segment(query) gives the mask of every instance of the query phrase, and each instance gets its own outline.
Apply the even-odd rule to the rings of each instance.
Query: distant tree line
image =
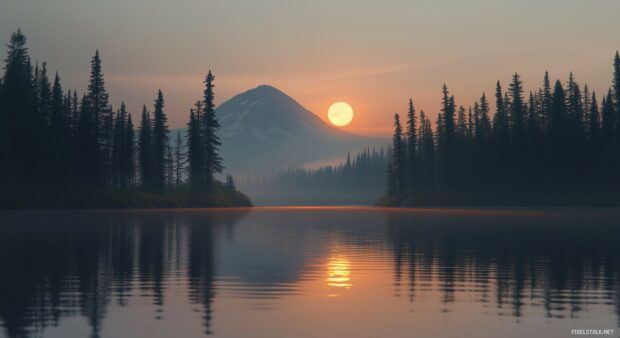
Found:
[[[223,170],[219,154],[218,123],[215,117],[213,84],[214,76],[208,72],[204,97],[200,104],[205,109],[191,110],[188,138],[190,149],[186,155],[181,134],[176,134],[176,142],[170,142],[164,96],[161,90],[157,91],[152,113],[143,105],[138,130],[134,128],[133,118],[123,102],[116,111],[110,104],[102,69],[102,63],[98,50],[92,58],[90,76],[87,92],[80,96],[76,90],[64,92],[58,73],[50,80],[45,63],[32,65],[24,34],[19,30],[11,35],[5,62],[5,72],[0,82],[0,185],[5,199],[26,193],[31,196],[40,192],[69,191],[92,194],[103,192],[139,191],[159,195],[185,189],[199,195],[211,195],[221,192],[225,186],[213,178]],[[190,184],[184,184],[187,177]]]
[[[441,108],[433,131],[429,119],[422,110],[418,115],[411,99],[405,121],[395,114],[391,154],[387,172],[388,179],[387,193],[380,203],[394,205],[406,205],[432,203],[454,203],[458,204],[481,203],[512,203],[517,204],[540,203],[550,204],[579,203],[593,204],[620,203],[620,82],[620,58],[617,51],[613,63],[613,80],[611,88],[600,98],[586,86],[581,86],[571,72],[565,84],[558,80],[553,85],[546,72],[540,89],[525,94],[521,78],[515,72],[506,92],[497,81],[495,96],[495,113],[491,116],[489,100],[485,93],[470,107],[457,106],[454,96],[443,85]]]
[[[367,148],[353,156],[348,153],[345,162],[337,165],[326,165],[315,169],[293,168],[281,170],[272,174],[260,176],[250,176],[239,182],[242,189],[258,201],[262,197],[269,202],[276,203],[284,201],[294,203],[372,203],[383,191],[386,183],[385,178],[385,169],[388,163],[389,155],[384,149]]]

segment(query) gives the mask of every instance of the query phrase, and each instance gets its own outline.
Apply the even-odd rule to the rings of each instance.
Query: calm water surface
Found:
[[[440,209],[390,210],[371,208],[257,208],[250,210],[75,211],[17,211],[0,213],[0,337],[313,337],[570,337],[571,328],[615,329],[618,337],[620,309],[620,209]]]

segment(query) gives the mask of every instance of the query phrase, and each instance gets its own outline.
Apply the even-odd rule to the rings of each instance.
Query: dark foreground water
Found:
[[[0,212],[0,337],[202,337],[206,335],[231,338],[282,337],[571,337],[571,329],[615,329],[614,337],[619,335],[620,297],[620,211],[612,209],[552,209],[548,210],[450,209],[389,210],[372,208],[258,208],[251,210],[75,211]]]

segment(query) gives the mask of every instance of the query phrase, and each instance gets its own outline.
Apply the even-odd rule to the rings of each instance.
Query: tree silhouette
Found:
[[[88,106],[84,108],[88,110],[92,120],[92,124],[89,128],[93,128],[93,132],[97,140],[97,152],[95,153],[97,159],[93,166],[97,173],[93,173],[97,178],[96,183],[100,185],[106,185],[110,179],[111,170],[110,163],[111,165],[112,131],[111,133],[113,115],[108,102],[109,96],[105,87],[104,79],[102,69],[102,63],[98,49],[91,60],[91,72],[89,81],[87,98]]]
[[[199,186],[203,185],[204,175],[204,167],[205,167],[203,146],[201,134],[201,123],[203,111],[203,106],[201,101],[197,101],[194,108],[190,110],[189,121],[187,125],[187,148],[188,166],[189,182],[194,186]]]
[[[417,145],[417,117],[416,117],[414,104],[412,99],[409,99],[409,103],[407,117],[407,130],[406,139],[407,155],[408,175],[406,179],[408,193],[412,193],[415,191],[417,175],[416,163]]]
[[[151,188],[153,184],[153,162],[152,143],[151,118],[146,106],[143,106],[140,125],[138,145],[140,177],[143,188]]]
[[[164,107],[164,99],[162,91],[159,89],[154,105],[152,139],[152,180],[153,178],[152,187],[155,191],[163,191],[166,184],[166,153],[168,145],[168,128],[166,115],[163,109]]]
[[[391,151],[393,160],[391,166],[388,170],[390,186],[389,194],[397,197],[401,196],[405,193],[406,187],[405,182],[406,163],[405,144],[403,140],[403,134],[401,125],[399,115],[395,113],[394,118],[394,132],[392,140],[392,146]]]
[[[180,187],[183,180],[183,168],[185,157],[183,150],[184,148],[180,130],[178,131],[176,141],[174,153],[174,166],[175,184],[176,188]]]
[[[408,149],[406,162],[415,159],[417,172],[409,167],[405,177],[418,176],[418,182],[427,182],[410,191],[408,185],[398,182],[394,163],[400,156],[392,151],[388,174],[388,198],[381,201],[394,204],[430,203],[517,204],[553,204],[602,203],[617,203],[617,189],[620,185],[616,173],[620,168],[620,130],[618,126],[617,93],[620,64],[617,54],[614,58],[612,86],[599,104],[597,97],[589,88],[578,83],[573,73],[569,74],[565,85],[558,79],[552,87],[548,72],[544,76],[542,88],[530,91],[526,101],[521,77],[515,72],[507,92],[503,91],[500,82],[496,82],[495,101],[495,113],[491,121],[489,114],[490,108],[485,94],[468,109],[461,105],[456,111],[455,99],[443,85],[441,109],[438,115],[433,143],[428,139],[432,132],[421,111],[418,150]]]
[[[152,116],[143,106],[137,141],[131,116],[123,101],[117,111],[110,105],[104,79],[99,51],[92,58],[87,92],[80,99],[76,90],[64,92],[57,72],[51,84],[46,63],[32,67],[24,34],[19,30],[12,34],[8,47],[4,74],[0,78],[0,207],[99,206],[115,207],[133,205],[145,206],[190,204],[199,206],[226,204],[249,204],[248,198],[237,191],[229,191],[223,182],[217,181],[214,176],[222,170],[217,131],[219,127],[215,115],[212,73],[207,76],[204,101],[199,104],[195,115],[190,118],[191,129],[188,133],[190,180],[186,186],[183,175],[185,151],[178,133],[176,149],[168,142],[168,128],[163,93],[158,91]],[[201,188],[192,193],[186,187],[195,185]],[[210,189],[204,189],[208,173]],[[134,178],[139,171],[139,185]]]
[[[222,172],[223,168],[222,161],[219,151],[221,144],[219,137],[217,134],[220,126],[215,113],[214,94],[214,86],[213,82],[215,78],[210,70],[205,80],[205,86],[203,102],[204,106],[204,111],[200,125],[201,129],[202,143],[204,148],[205,174],[205,181],[207,189],[211,189],[213,185],[215,175]]]

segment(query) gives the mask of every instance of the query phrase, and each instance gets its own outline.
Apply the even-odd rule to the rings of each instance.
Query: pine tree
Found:
[[[501,184],[508,182],[508,177],[501,177],[507,174],[506,169],[509,165],[508,160],[510,154],[509,150],[510,140],[509,119],[508,115],[506,98],[503,94],[501,84],[497,80],[495,97],[496,99],[496,112],[493,118],[493,135],[494,157],[495,166],[497,170],[497,175],[500,181],[495,184],[503,183]]]
[[[126,144],[125,142],[124,163],[124,171],[123,175],[125,178],[127,187],[133,186],[136,172],[135,167],[135,134],[134,127],[131,114],[128,112],[127,119],[125,136]]]
[[[617,164],[616,155],[616,150],[618,146],[615,136],[616,120],[616,114],[614,110],[613,98],[613,94],[610,88],[606,96],[603,96],[601,105],[602,125],[602,141],[601,150],[604,157],[608,159],[608,163],[603,169],[605,180],[610,186],[615,174]]]
[[[616,114],[620,115],[620,55],[618,51],[616,51],[613,64],[613,85],[612,85],[614,96],[615,106],[615,110]]]
[[[569,75],[569,79],[567,87],[567,113],[570,125],[571,145],[572,156],[575,157],[580,153],[580,145],[582,144],[584,112],[580,87],[578,85],[572,72]]]
[[[493,119],[493,129],[496,137],[501,139],[507,137],[508,131],[508,117],[507,113],[505,109],[506,107],[503,96],[502,92],[502,88],[499,80],[496,85],[496,92],[495,96],[496,100],[496,112]]]
[[[554,175],[554,179],[561,181],[566,178],[558,173],[558,171],[564,172],[566,168],[566,163],[567,155],[566,148],[568,131],[569,129],[566,104],[566,97],[564,89],[559,79],[555,84],[550,111],[549,122],[549,128],[551,148],[551,161],[550,165],[556,173]]]
[[[601,138],[599,109],[595,91],[592,94],[590,110],[589,111],[590,115],[588,120],[589,124],[589,134],[588,134],[590,141],[590,152],[592,153],[597,152],[600,146],[600,138]]]
[[[153,184],[152,173],[153,166],[152,155],[152,134],[151,127],[152,123],[149,112],[147,110],[146,106],[143,106],[140,125],[138,145],[138,149],[140,177],[143,188],[147,189],[151,188]]]
[[[541,93],[541,109],[540,116],[539,120],[541,121],[541,130],[543,130],[544,134],[548,134],[548,124],[552,100],[551,86],[548,71],[545,71],[543,82],[543,87]]]
[[[76,159],[78,160],[77,167],[77,171],[79,174],[81,186],[92,187],[99,185],[100,173],[99,168],[100,150],[96,132],[97,128],[97,122],[92,114],[91,105],[89,101],[89,96],[84,95],[81,101],[77,131],[78,135]]]
[[[125,189],[129,186],[126,168],[125,170],[126,162],[127,142],[130,142],[127,139],[127,113],[125,104],[123,101],[116,115],[114,130],[112,157],[111,159],[112,163],[112,168],[113,186],[121,189]]]
[[[177,130],[177,138],[176,142],[174,155],[175,165],[175,184],[178,189],[181,185],[183,177],[183,172],[184,154],[182,150],[183,148],[183,142],[181,136],[181,132]]]
[[[425,116],[424,111],[420,111],[420,139],[421,157],[423,164],[421,172],[424,176],[419,178],[419,182],[424,182],[424,187],[423,191],[428,195],[432,195],[434,193],[435,173],[435,145],[433,132],[432,132],[430,120]]]
[[[0,127],[0,150],[2,158],[0,164],[5,175],[3,184],[12,185],[21,182],[35,183],[43,165],[42,161],[45,152],[44,129],[43,120],[37,109],[37,100],[28,50],[26,46],[27,39],[22,32],[19,30],[12,34],[8,46],[7,56],[5,60],[5,70],[2,82],[3,86],[3,106]]]
[[[537,150],[540,145],[538,144],[539,136],[539,131],[538,127],[540,124],[538,110],[538,106],[536,100],[535,94],[530,90],[527,108],[526,129],[526,135],[528,147],[528,151],[531,153]]]
[[[36,83],[38,94],[38,105],[39,113],[43,118],[46,124],[50,124],[51,114],[51,110],[52,90],[47,71],[47,66],[44,61],[41,68],[39,72],[35,78],[38,83]]]
[[[71,125],[71,129],[74,130],[74,133],[77,133],[77,128],[79,119],[80,111],[78,92],[75,90],[73,92],[73,98],[71,99],[72,103],[72,113],[71,111],[72,118]]]
[[[584,84],[583,97],[583,102],[582,100],[583,106],[583,117],[584,121],[583,136],[586,137],[589,135],[589,128],[590,124],[589,119],[591,115],[591,99],[592,97],[587,84],[585,86]]]
[[[97,169],[97,184],[105,185],[109,182],[111,170],[110,165],[112,141],[111,137],[112,121],[112,112],[109,106],[108,100],[109,96],[106,90],[102,70],[101,60],[98,49],[91,61],[91,70],[87,96],[89,105],[87,108],[92,119],[93,124],[92,127],[98,143],[97,159],[95,165]]]
[[[169,142],[166,150],[165,161],[165,177],[166,187],[170,188],[170,189],[174,187],[175,185],[175,179],[174,175],[175,171],[175,164],[174,160],[173,149]]]
[[[482,139],[486,143],[490,136],[491,132],[490,108],[484,91],[480,99],[480,124]]]
[[[441,110],[443,118],[443,132],[446,145],[446,150],[448,155],[451,155],[449,147],[451,147],[454,139],[455,129],[454,118],[455,110],[455,106],[454,97],[449,95],[448,88],[444,83],[442,90],[442,108]]]
[[[217,134],[220,126],[215,113],[214,94],[214,86],[213,82],[215,78],[210,70],[205,80],[204,101],[204,112],[201,123],[201,130],[202,142],[204,149],[205,173],[206,174],[205,181],[208,190],[212,188],[215,174],[221,173],[223,169],[222,160],[219,153],[219,148],[221,144],[219,137]]]
[[[611,89],[610,89],[607,95],[603,97],[602,102],[602,129],[603,147],[608,151],[612,149],[615,145],[615,133],[617,120],[613,105],[613,95]]]
[[[475,129],[475,125],[472,108],[470,105],[468,109],[467,120],[467,138],[470,142],[473,138],[474,131]]]
[[[466,111],[464,107],[463,106],[459,106],[458,113],[457,112],[456,134],[457,140],[462,144],[465,142],[468,132],[466,113]]]
[[[523,90],[522,82],[519,75],[516,72],[509,87],[510,109],[511,120],[513,124],[513,149],[516,153],[519,163],[523,154],[523,147],[525,140],[525,116],[526,112],[524,108],[524,101],[522,96]]]
[[[66,113],[65,100],[58,73],[56,73],[52,90],[50,109],[50,125],[49,129],[50,140],[49,144],[51,149],[50,175],[53,182],[62,183],[66,184],[69,173],[71,169],[70,156],[70,134],[66,117]]]
[[[454,172],[450,169],[454,167],[454,156],[456,153],[455,121],[454,117],[456,110],[454,97],[449,95],[448,87],[444,84],[442,88],[442,97],[441,110],[438,116],[437,131],[437,135],[439,167],[442,187],[449,190],[452,189],[454,183]]]
[[[417,117],[416,117],[414,104],[412,99],[410,97],[407,118],[407,136],[406,147],[408,152],[407,157],[408,168],[407,170],[408,174],[406,179],[408,186],[408,192],[413,193],[415,190],[416,181],[417,177],[416,167],[417,139]]]
[[[197,101],[195,104],[195,108],[190,110],[189,121],[187,125],[187,142],[188,172],[190,184],[195,187],[202,186],[204,183],[204,168],[205,164],[204,159],[204,153],[201,132],[201,123],[203,111],[202,101]]]
[[[163,109],[164,107],[164,99],[162,91],[159,89],[154,106],[152,140],[152,158],[153,188],[157,191],[163,191],[166,181],[166,150],[168,146],[168,133],[169,133],[166,114]]]
[[[405,145],[403,141],[403,134],[401,125],[399,115],[395,113],[394,118],[394,132],[392,142],[392,161],[391,178],[393,181],[393,187],[392,194],[398,197],[402,197],[405,192],[406,187],[402,185],[406,170],[406,164]]]

